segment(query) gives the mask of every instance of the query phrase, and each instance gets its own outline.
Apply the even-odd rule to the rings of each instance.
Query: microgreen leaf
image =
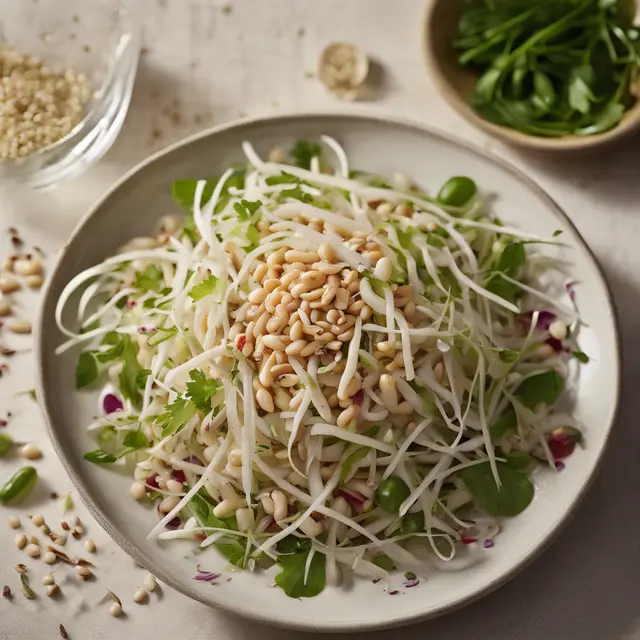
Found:
[[[123,396],[128,399],[136,405],[140,403],[140,375],[144,370],[138,362],[137,357],[137,347],[133,343],[129,334],[122,334],[122,353],[123,367],[118,379],[118,386]]]
[[[259,201],[248,201],[243,199],[239,202],[234,203],[233,209],[238,213],[238,217],[241,222],[249,220],[251,217],[263,204]]]
[[[297,184],[301,182],[300,179],[293,175],[283,171],[279,176],[272,176],[268,177],[265,181],[267,185],[272,186],[280,184]]]
[[[154,264],[148,266],[141,272],[136,273],[135,287],[145,292],[150,291],[158,291],[161,287],[161,283],[164,283],[164,279],[162,270]]]
[[[75,374],[76,389],[81,389],[90,385],[98,378],[98,368],[96,358],[92,352],[84,352],[80,354],[76,367]]]
[[[98,464],[110,464],[118,461],[116,456],[101,449],[98,449],[84,454],[84,459],[90,462]]]
[[[294,187],[296,188],[282,190],[280,193],[281,197],[287,197],[295,199],[308,204],[313,203],[314,199],[311,195],[305,192],[299,187]]]
[[[196,302],[213,293],[216,289],[219,279],[215,276],[211,275],[205,280],[199,284],[194,286],[189,290],[188,295]]]
[[[325,586],[326,580],[326,557],[322,554],[316,552],[312,557],[306,581],[305,580],[305,570],[309,551],[279,556],[278,561],[281,571],[275,576],[275,582],[284,591],[287,596],[295,598],[312,597],[321,593]]]
[[[589,356],[583,352],[578,350],[574,350],[573,352],[572,350],[572,355],[579,361],[584,364],[587,364],[590,360]]]
[[[317,143],[304,140],[297,140],[294,144],[290,151],[290,155],[295,165],[304,169],[310,169],[312,157],[316,157],[320,158],[322,155],[322,147]]]
[[[516,412],[511,404],[510,404],[496,421],[490,426],[489,430],[492,441],[498,441],[510,432],[515,430],[518,424]]]
[[[550,370],[530,377],[521,382],[515,392],[515,396],[529,409],[533,410],[540,404],[553,405],[563,390],[564,386],[564,379],[554,370]]]
[[[531,502],[534,495],[534,487],[525,474],[504,463],[497,463],[501,485],[498,489],[492,473],[490,463],[487,461],[467,468],[460,471],[460,477],[476,500],[489,515],[496,517],[513,517],[524,511]]]

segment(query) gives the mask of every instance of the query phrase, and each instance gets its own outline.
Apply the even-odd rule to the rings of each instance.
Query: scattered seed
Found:
[[[37,515],[33,516],[32,515],[31,520],[34,525],[39,527],[45,523],[43,515],[39,514]]]
[[[8,598],[12,597],[11,596],[11,590],[9,586],[7,585],[6,584],[3,588],[2,593],[3,597]]]
[[[25,282],[29,288],[40,288],[43,284],[43,277],[39,274],[34,275],[29,275],[25,277]]]
[[[93,574],[89,568],[86,566],[82,565],[76,567],[76,572],[78,576],[79,577],[85,581],[89,579],[93,576]]]
[[[144,585],[147,590],[151,592],[155,591],[157,585],[157,581],[155,576],[154,575],[149,573],[145,578],[144,583]]]
[[[117,602],[115,602],[111,604],[109,611],[111,616],[115,617],[119,617],[121,615],[123,608],[122,610],[122,605]]]
[[[0,317],[9,315],[11,312],[11,307],[8,302],[4,300],[0,300]]]
[[[41,552],[39,545],[35,544],[29,544],[26,548],[26,553],[29,557],[36,558],[40,556]]]
[[[44,524],[39,527],[39,528],[42,533],[46,535],[49,535],[50,533],[50,528],[45,524]]]
[[[55,582],[54,576],[51,574],[46,574],[42,579],[41,583],[45,586],[49,586],[54,584]]]
[[[59,587],[56,583],[49,585],[46,589],[46,593],[48,597],[55,597],[59,592]]]
[[[42,457],[42,453],[40,449],[33,444],[29,443],[20,448],[19,454],[22,458],[30,460],[38,459]]]
[[[67,639],[68,639],[68,634],[65,627],[64,628],[63,624],[60,624],[59,627],[59,632],[62,638]]]
[[[20,289],[20,285],[17,279],[9,275],[0,276],[0,293],[6,294],[14,292]]]
[[[148,597],[148,592],[143,589],[138,589],[134,594],[133,599],[135,603],[141,604],[145,602],[147,602],[146,601]]]
[[[15,570],[19,573],[25,573],[27,572],[27,568],[25,564],[20,563],[20,564],[15,565]]]
[[[69,525],[66,521],[62,521],[61,523],[61,527],[63,530],[68,531],[70,530],[70,526]]]
[[[43,559],[43,561],[47,564],[51,565],[56,563],[57,559],[57,558],[56,554],[50,551],[48,551],[44,554]]]
[[[89,553],[95,553],[96,549],[96,545],[94,541],[91,539],[87,539],[84,544],[85,544],[85,547]]]
[[[7,329],[13,333],[18,334],[30,334],[32,330],[32,326],[30,322],[20,319],[15,319],[7,322]]]
[[[18,529],[21,525],[20,519],[16,516],[15,515],[11,515],[8,519],[9,526],[13,529]]]

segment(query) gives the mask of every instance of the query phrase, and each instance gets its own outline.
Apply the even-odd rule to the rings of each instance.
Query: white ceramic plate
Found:
[[[48,285],[38,334],[39,392],[53,443],[79,492],[96,519],[125,551],[166,583],[197,600],[255,620],[298,629],[330,631],[346,631],[390,627],[430,617],[462,605],[497,587],[535,556],[566,521],[594,475],[615,416],[619,391],[619,357],[617,328],[609,292],[595,260],[572,224],[548,196],[515,169],[475,148],[415,124],[369,116],[308,114],[267,118],[222,126],[191,138],[149,159],[126,175],[84,218],[65,248]],[[186,560],[186,548],[175,542],[161,543],[145,540],[158,515],[137,505],[128,495],[131,477],[83,461],[83,453],[96,447],[85,428],[97,410],[97,397],[74,391],[74,370],[77,352],[54,357],[54,350],[61,340],[53,322],[54,308],[61,289],[75,274],[112,254],[132,236],[149,233],[158,217],[173,210],[169,187],[174,178],[207,177],[242,159],[240,142],[250,139],[263,156],[274,145],[286,145],[296,138],[315,138],[322,134],[332,135],[344,145],[353,166],[389,176],[400,170],[433,191],[453,175],[470,175],[484,190],[496,193],[494,211],[503,221],[545,236],[560,228],[570,249],[563,252],[571,264],[569,278],[579,281],[578,300],[582,317],[588,326],[581,335],[582,347],[591,357],[575,390],[576,411],[586,428],[587,449],[576,451],[561,474],[543,472],[538,476],[535,500],[523,514],[509,521],[482,563],[463,571],[432,574],[418,586],[392,597],[366,579],[357,581],[348,588],[328,588],[317,598],[298,600],[287,598],[280,589],[272,588],[272,577],[237,572],[231,581],[215,587],[193,581],[196,561],[208,569],[222,569],[225,563],[214,551]]]

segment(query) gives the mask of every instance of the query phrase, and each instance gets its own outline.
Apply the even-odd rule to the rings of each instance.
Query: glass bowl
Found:
[[[84,108],[83,117],[68,134],[54,143],[19,159],[0,161],[0,181],[19,181],[37,189],[47,189],[78,174],[100,158],[110,147],[119,133],[128,109],[136,72],[140,49],[138,3],[133,0],[0,0],[0,43],[6,44],[23,55],[36,57],[55,72],[63,72],[69,69],[78,74],[84,74],[91,84],[91,95]]]

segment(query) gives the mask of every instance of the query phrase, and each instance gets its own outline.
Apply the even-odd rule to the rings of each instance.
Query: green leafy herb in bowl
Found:
[[[539,149],[586,148],[620,136],[640,122],[640,107],[636,95],[638,73],[640,69],[640,31],[633,24],[636,3],[630,0],[494,0],[436,0],[431,3],[427,24],[427,58],[436,82],[453,107],[480,126],[510,142]]]

